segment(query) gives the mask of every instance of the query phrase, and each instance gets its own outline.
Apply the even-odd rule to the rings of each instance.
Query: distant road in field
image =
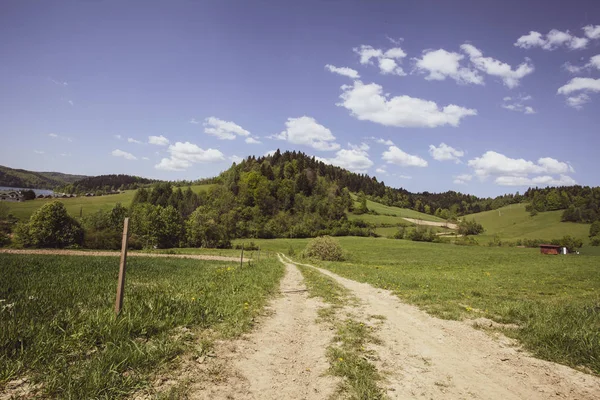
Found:
[[[110,256],[119,257],[121,252],[115,251],[88,251],[70,250],[48,249],[0,249],[0,253],[9,254],[27,254],[50,255],[86,256]],[[175,258],[182,258],[203,260],[224,261],[239,261],[240,257],[232,257],[213,255],[197,255],[175,254],[143,253],[129,251],[127,255],[130,257],[152,257]],[[244,258],[244,261],[248,261],[248,258]]]
[[[409,222],[419,225],[435,226],[440,227],[446,227],[450,229],[458,229],[458,225],[453,223],[445,222],[439,222],[420,220],[421,219],[407,218],[403,217],[403,219]]]

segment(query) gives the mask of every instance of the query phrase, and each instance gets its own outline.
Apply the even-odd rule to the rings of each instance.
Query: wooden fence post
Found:
[[[119,315],[123,305],[124,289],[125,282],[126,264],[127,253],[128,239],[128,232],[129,218],[125,218],[123,231],[122,244],[119,273],[117,290],[117,294],[115,306],[115,314]]]
[[[241,253],[240,262],[240,268],[244,267],[243,266],[243,258],[244,248],[244,244],[242,243]]]

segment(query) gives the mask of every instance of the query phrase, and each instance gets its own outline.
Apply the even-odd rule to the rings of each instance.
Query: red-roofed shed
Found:
[[[540,246],[540,250],[542,254],[549,254],[556,255],[560,254],[560,252],[561,246],[555,245],[545,244],[541,244]]]

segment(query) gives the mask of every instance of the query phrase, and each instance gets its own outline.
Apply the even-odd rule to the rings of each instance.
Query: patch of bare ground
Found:
[[[33,399],[37,397],[41,387],[40,385],[35,385],[29,381],[29,379],[25,377],[17,379],[7,382],[4,390],[0,391],[0,400],[21,399]]]
[[[28,254],[51,255],[85,256],[110,256],[119,257],[121,252],[115,251],[85,251],[73,250],[51,249],[0,249],[0,253],[9,254]],[[155,253],[148,253],[128,252],[128,257],[151,257],[174,258],[181,258],[205,260],[220,261],[235,261],[239,262],[240,258],[238,257],[232,257],[212,255],[163,254]],[[244,257],[244,261],[248,261],[248,259]]]
[[[308,297],[302,276],[295,265],[286,265],[286,273],[280,285],[281,296],[271,301],[264,316],[258,319],[256,329],[239,339],[216,341],[210,351],[197,357],[188,356],[175,371],[162,375],[155,380],[152,391],[134,396],[136,400],[152,398],[153,393],[165,393],[183,386],[188,399],[326,399],[333,395],[339,382],[337,378],[326,374],[329,366],[325,352],[333,337],[334,332],[316,321],[318,317],[317,310],[324,306],[318,299]]]
[[[453,223],[446,222],[442,222],[428,221],[417,219],[411,218],[407,218],[403,217],[403,219],[414,224],[419,225],[434,226],[441,227],[445,227],[451,229],[458,229],[458,225]]]
[[[583,373],[562,365],[534,358],[521,349],[515,341],[507,338],[496,330],[492,336],[482,329],[474,329],[469,323],[437,319],[413,306],[404,303],[389,291],[377,289],[369,285],[344,278],[329,271],[317,268],[320,272],[334,279],[360,300],[361,305],[352,310],[362,319],[376,314],[382,322],[377,324],[377,337],[383,342],[379,345],[371,345],[377,356],[373,361],[377,367],[386,377],[385,387],[390,398],[409,399],[577,399],[600,399],[600,377]],[[489,325],[489,321],[478,320],[478,324]]]

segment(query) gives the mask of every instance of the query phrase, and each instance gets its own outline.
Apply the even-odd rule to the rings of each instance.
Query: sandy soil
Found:
[[[429,226],[446,227],[450,229],[458,229],[458,225],[453,223],[445,222],[439,222],[427,221],[418,219],[410,218],[404,218],[403,216],[403,219],[414,224],[421,225]]]
[[[432,317],[415,307],[402,302],[389,291],[374,288],[370,285],[343,278],[326,270],[318,269],[351,291],[362,302],[357,311],[364,319],[371,315],[381,315],[386,317],[376,334],[384,343],[376,348],[379,358],[378,367],[387,377],[386,387],[389,397],[397,399],[550,399],[600,399],[600,378],[577,371],[565,366],[537,359],[520,349],[517,344],[498,333],[491,334],[475,329],[469,323],[443,320]]]
[[[53,255],[87,256],[112,256],[119,257],[121,252],[113,251],[88,251],[70,250],[48,249],[0,249],[0,253],[13,254],[30,254]],[[143,253],[132,252],[128,252],[127,257],[152,257],[175,258],[184,258],[204,260],[225,261],[239,261],[240,257],[232,257],[212,255],[198,255],[176,254]],[[244,261],[248,261],[248,259],[244,257]]]

